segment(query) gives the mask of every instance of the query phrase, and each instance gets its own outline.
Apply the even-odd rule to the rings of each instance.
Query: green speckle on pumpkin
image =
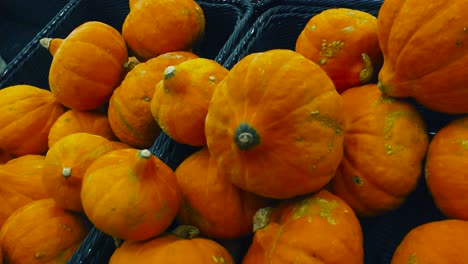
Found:
[[[358,186],[362,186],[364,184],[364,180],[360,177],[355,175],[354,177],[353,175],[351,179],[354,184]]]
[[[369,82],[372,77],[374,73],[374,71],[372,63],[370,58],[367,54],[363,53],[362,52],[361,56],[364,62],[364,68],[360,71],[359,78],[360,82],[363,84]]]
[[[388,144],[386,144],[385,147],[386,153],[387,155],[391,155],[392,153],[392,146]]]
[[[343,129],[340,125],[340,124],[335,121],[335,120],[331,118],[320,114],[319,111],[314,111],[309,115],[308,116],[308,121],[317,121],[330,128],[334,130],[337,135],[341,135],[343,131]]]
[[[222,263],[220,264],[226,263],[224,258],[221,256],[214,256],[213,254],[212,258],[215,263]]]
[[[325,199],[321,198],[313,198],[311,199],[305,199],[301,201],[295,206],[293,216],[294,220],[298,219],[307,215],[306,221],[311,223],[312,219],[311,215],[318,215],[326,219],[329,224],[336,225],[336,220],[332,216],[334,209],[338,207],[338,202],[335,200],[329,201]],[[310,211],[313,204],[318,204],[318,210]]]
[[[40,259],[46,256],[46,253],[42,251],[38,251],[39,252],[36,252],[34,257],[36,258],[34,259]]]
[[[313,31],[316,29],[316,25],[312,25],[308,27],[308,30]]]
[[[355,31],[355,27],[353,26],[348,26],[341,29],[341,31],[345,33],[351,33]]]
[[[412,253],[412,255],[411,253],[408,259],[407,264],[418,264],[418,259],[417,261],[416,253]]]

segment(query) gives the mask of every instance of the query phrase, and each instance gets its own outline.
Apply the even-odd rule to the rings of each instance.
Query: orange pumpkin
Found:
[[[109,121],[113,131],[121,141],[136,148],[143,148],[150,147],[161,131],[157,123],[151,114],[150,103],[156,89],[156,85],[163,77],[164,70],[167,66],[174,65],[186,60],[199,57],[193,53],[185,52],[170,52],[136,65],[126,76],[120,86],[115,89],[109,103],[108,111]]]
[[[113,237],[126,240],[145,240],[161,234],[165,230],[166,230],[175,218],[181,202],[181,194],[174,172],[148,150],[126,149],[121,149],[106,153],[92,163],[83,179],[81,195],[84,211],[91,222],[100,230]]]
[[[377,37],[377,18],[370,14],[362,11],[345,8],[330,8],[312,17],[305,26],[296,41],[295,51],[299,53],[319,64],[327,73],[334,83],[336,88],[340,93],[349,88],[368,83],[372,78],[374,74],[374,69],[380,69],[383,60]]]
[[[2,202],[2,206],[0,206],[0,227],[14,211],[32,201],[40,199],[49,198],[49,196],[42,182],[42,172],[46,166],[45,157],[38,155],[25,155],[20,157],[12,159],[5,164],[0,165],[0,199]]]
[[[232,257],[225,248],[213,240],[206,238],[197,238],[198,230],[190,226],[180,226],[171,232],[149,240],[143,241],[125,241],[120,247],[116,249],[110,259],[109,264],[147,263],[164,263],[168,264],[189,263],[211,263],[234,264]]]
[[[323,190],[313,195],[309,195],[298,200],[285,202],[274,208],[269,207],[259,210],[254,219],[254,229],[255,233],[251,244],[243,260],[243,264],[269,263],[273,264],[286,263],[296,263],[359,264],[363,264],[363,236],[360,224],[352,210],[344,201],[327,191]]]
[[[286,198],[317,191],[324,187],[334,175],[343,155],[343,127],[344,117],[342,101],[331,80],[319,66],[298,53],[288,50],[277,49],[259,53],[249,54],[235,65],[221,83],[216,88],[209,106],[205,129],[208,149],[216,161],[221,174],[225,175],[236,186],[259,195],[272,198]]]
[[[436,205],[447,217],[465,220],[468,220],[468,173],[466,169],[468,166],[468,116],[454,120],[438,131],[430,143],[426,160],[425,176],[427,185],[434,201]]]
[[[68,259],[73,255],[80,244],[84,239],[88,230],[80,216],[76,215],[57,206],[53,199],[42,199],[27,204],[14,212],[3,225],[0,231],[0,242],[2,250],[4,263],[27,264],[35,263],[40,264],[47,264],[52,263],[63,264],[67,263]]]
[[[419,0],[387,0],[382,4],[378,16],[378,38],[384,57],[384,62],[379,75],[379,87],[386,94],[393,97],[414,97],[419,103],[433,110],[452,114],[457,113],[468,113],[468,91],[466,87],[468,80],[466,69],[468,65],[468,50],[466,44],[468,40],[468,28],[466,22],[465,15],[468,11],[468,1],[455,1],[435,0],[426,5]],[[425,8],[420,8],[422,3]]]
[[[128,58],[127,49],[124,39],[116,29],[104,23],[96,21],[88,21],[75,28],[65,39],[61,40],[46,39],[41,42],[49,50],[53,57],[49,72],[49,83],[50,89],[60,103],[70,108],[78,110],[90,110],[95,109],[104,104],[110,97],[114,89],[118,86],[122,79],[124,72],[124,65]]]
[[[372,216],[395,209],[401,205],[407,197],[416,187],[421,175],[423,160],[425,156],[428,144],[428,137],[425,124],[420,115],[412,105],[404,101],[387,97],[382,94],[375,83],[349,89],[342,94],[345,115],[344,146],[344,156],[331,185],[333,192],[348,203],[359,216]]]
[[[468,245],[465,238],[468,237],[468,222],[460,220],[442,220],[423,224],[412,229],[404,238],[397,247],[390,264],[421,264],[428,263],[435,264],[458,263],[465,263],[468,259]]]
[[[66,112],[59,117],[54,123],[51,128],[49,132],[48,139],[48,146],[50,147],[56,142],[63,137],[70,134],[74,133],[83,132],[98,135],[108,139],[109,140],[115,140],[116,138],[110,126],[109,121],[106,115],[101,113],[88,111],[80,111],[72,109]]]
[[[164,77],[158,84],[151,102],[151,113],[163,131],[173,139],[180,143],[195,146],[201,146],[206,145],[205,129],[205,120],[211,98],[216,87],[224,78],[229,71],[215,61],[203,58],[198,58],[183,62],[177,65],[167,67],[164,72]]]
[[[242,190],[230,183],[223,175],[219,174],[216,165],[216,161],[211,157],[207,148],[205,147],[191,155],[180,164],[175,171],[179,185],[182,191],[183,200],[181,208],[178,215],[178,218],[182,224],[191,225],[197,227],[203,235],[213,238],[223,239],[240,237],[250,234],[253,226],[252,219],[256,211],[261,208],[267,206],[267,200]]]
[[[144,61],[158,56],[164,53],[176,51],[191,51],[194,46],[203,38],[205,27],[205,19],[203,11],[196,1],[192,0],[140,0],[130,2],[130,11],[126,17],[122,29],[122,34],[129,47],[140,61]]]
[[[28,85],[16,85],[0,89],[0,152],[8,154],[16,157],[29,154],[42,154],[46,152],[48,148],[48,136],[50,128],[59,116],[63,114],[66,108],[59,104],[51,92],[40,88]]]
[[[0,164],[4,164],[10,160],[14,158],[14,156],[10,154],[5,152],[4,150],[0,149]]]
[[[71,134],[64,137],[57,141],[49,150],[46,155],[47,166],[43,173],[43,181],[50,196],[56,201],[57,205],[72,211],[79,212],[83,211],[80,195],[82,186],[82,180],[86,171],[92,162],[107,152],[116,149],[112,142],[101,136],[81,132]]]

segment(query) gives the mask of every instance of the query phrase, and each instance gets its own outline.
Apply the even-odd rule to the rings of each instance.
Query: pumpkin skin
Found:
[[[74,253],[87,234],[88,229],[80,217],[57,206],[53,199],[43,199],[31,202],[15,211],[5,223],[0,230],[0,242],[2,249],[4,263],[32,264],[49,263],[65,264]]]
[[[417,0],[392,0],[383,2],[378,17],[378,37],[384,57],[384,62],[379,75],[379,87],[386,94],[393,97],[412,97],[427,108],[437,111],[451,114],[462,113],[468,113],[468,106],[467,102],[468,92],[466,85],[468,78],[465,70],[468,66],[468,50],[465,45],[468,40],[468,29],[464,17],[468,10],[468,2],[448,2],[441,0],[433,1],[426,8],[421,8],[421,2]]]
[[[190,0],[140,0],[130,4],[130,12],[126,17],[122,29],[122,35],[131,50],[140,61],[145,61],[167,52],[180,51],[191,51],[194,46],[203,38],[205,27],[205,19],[203,11],[196,1]]]
[[[165,69],[163,78],[158,84],[151,102],[151,113],[163,131],[173,139],[180,143],[195,146],[202,146],[206,145],[205,127],[205,121],[209,104],[216,86],[222,81],[229,71],[215,61],[203,58],[199,58],[186,61],[174,66],[170,66]]]
[[[187,226],[180,226],[174,231],[146,241],[125,241],[120,247],[116,249],[110,259],[109,264],[145,263],[164,263],[168,264],[191,263],[217,263],[234,264],[233,259],[225,248],[213,240],[206,238],[197,238],[199,237],[190,238],[190,236],[197,236],[191,233],[195,231],[187,230]]]
[[[107,115],[101,113],[88,111],[80,111],[71,109],[66,112],[59,117],[54,123],[51,128],[49,132],[48,139],[48,144],[49,148],[56,142],[61,138],[69,134],[83,132],[98,135],[103,137],[109,140],[117,140],[110,126],[109,121]]]
[[[345,8],[330,8],[312,17],[306,25],[296,41],[295,51],[301,54],[315,62],[322,67],[332,80],[339,93],[349,88],[365,84],[371,80],[374,74],[374,69],[380,69],[383,59],[377,37],[377,18],[370,14],[362,11]]]
[[[14,211],[32,201],[46,198],[50,198],[42,182],[42,172],[46,166],[45,157],[40,155],[25,155],[20,157],[12,159],[6,163],[0,166],[0,200],[2,201],[2,205],[0,208],[0,227]]]
[[[127,49],[124,39],[116,29],[104,23],[96,21],[87,21],[76,28],[57,46],[49,50],[53,56],[52,62],[49,72],[49,84],[51,92],[55,95],[58,101],[69,108],[79,110],[93,110],[104,104],[111,96],[113,91],[121,81],[124,73],[124,65],[128,58]]]
[[[422,264],[429,263],[434,264],[457,263],[465,263],[468,258],[468,246],[466,243],[466,238],[468,235],[468,222],[460,220],[442,220],[423,224],[414,228],[405,236],[396,249],[390,264]],[[435,239],[427,239],[429,238],[437,238]]]
[[[16,85],[0,89],[0,124],[0,151],[15,157],[31,154],[41,155],[47,151],[48,147],[47,139],[49,131],[54,122],[65,112],[65,108],[57,101],[51,92],[34,86],[26,85]]]
[[[375,83],[349,89],[342,94],[345,115],[344,148],[344,157],[332,182],[331,186],[334,193],[347,202],[358,216],[374,216],[395,209],[403,203],[409,193],[415,189],[420,178],[424,159],[428,145],[428,137],[425,124],[417,110],[409,103],[383,96]]]
[[[180,223],[197,227],[203,235],[213,238],[222,239],[236,238],[250,234],[253,226],[252,219],[257,210],[268,205],[268,200],[244,191],[230,183],[224,176],[219,174],[216,165],[216,161],[212,159],[207,148],[205,147],[191,155],[178,166],[175,172],[180,187],[182,192],[183,200],[178,216]]]
[[[101,231],[113,237],[126,240],[145,240],[161,234],[172,222],[175,218],[181,202],[181,193],[174,172],[148,150],[126,149],[120,149],[105,154],[91,164],[84,177],[81,193],[81,198],[84,210],[89,220]]]
[[[159,134],[161,130],[151,114],[150,103],[156,89],[156,85],[163,77],[164,70],[167,66],[174,65],[186,60],[199,57],[193,53],[185,52],[170,52],[136,65],[126,76],[120,86],[115,89],[109,103],[108,112],[109,119],[112,129],[118,138],[123,142],[136,148],[145,148],[150,147]]]
[[[322,190],[315,194],[306,196],[301,199],[283,202],[274,208],[269,207],[259,210],[254,219],[254,229],[255,233],[251,244],[242,262],[244,264],[250,264],[267,263],[271,264],[288,263],[322,263],[333,264],[352,263],[363,264],[363,237],[360,223],[350,207],[338,197],[325,190]]]
[[[468,173],[466,169],[468,165],[468,116],[452,121],[436,133],[429,146],[428,152],[426,160],[425,175],[426,183],[436,205],[444,215],[450,218],[460,219],[468,221],[468,214],[467,210],[468,206]]]
[[[47,166],[43,174],[43,182],[51,198],[55,200],[57,205],[69,210],[76,212],[83,212],[82,203],[80,197],[83,177],[90,164],[98,158],[106,153],[115,149],[115,145],[104,137],[82,132],[68,135],[62,138],[53,145],[46,154],[46,158]]]
[[[342,100],[329,77],[319,66],[296,52],[288,50],[275,49],[262,53],[250,54],[237,63],[215,90],[207,113],[205,130],[208,148],[211,154],[217,160],[218,170],[237,186],[258,195],[270,198],[287,198],[317,191],[326,185],[334,175],[343,154],[343,126],[344,118]]]

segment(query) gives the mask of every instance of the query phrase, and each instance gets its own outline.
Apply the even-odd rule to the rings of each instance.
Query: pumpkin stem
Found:
[[[52,55],[53,56],[63,42],[63,39],[55,38],[43,38],[39,40],[40,45],[48,50]]]
[[[239,149],[244,151],[248,150],[252,148],[260,143],[260,137],[254,128],[252,127],[248,124],[244,122],[242,122],[238,127],[235,132],[235,142]]]
[[[121,246],[124,241],[124,240],[119,238],[113,237],[115,247],[118,248]]]
[[[129,57],[127,61],[124,65],[124,68],[126,72],[129,72],[139,64],[141,63],[134,57]]]
[[[151,153],[148,149],[142,149],[144,150],[139,150],[138,152],[138,156],[141,158],[145,159],[149,159],[150,158],[152,154]]]
[[[168,66],[164,71],[164,79],[166,80],[170,78],[175,75],[176,70],[175,67],[176,66]]]
[[[253,218],[253,232],[257,232],[256,231],[265,227],[269,224],[269,220],[271,213],[273,209],[272,207],[266,207],[258,210],[255,214]]]
[[[361,83],[363,84],[369,82],[373,75],[374,71],[372,63],[370,58],[367,54],[363,53],[362,54],[362,58],[364,62],[364,68],[365,69],[361,70],[359,77]]]
[[[62,169],[62,176],[66,178],[70,177],[71,175],[72,168],[68,167],[66,167]]]
[[[170,232],[180,238],[189,239],[194,238],[198,236],[200,232],[198,228],[194,226],[188,225],[180,225],[172,231]]]

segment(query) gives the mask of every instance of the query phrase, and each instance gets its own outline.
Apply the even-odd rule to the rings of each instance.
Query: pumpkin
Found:
[[[106,138],[109,140],[115,140],[116,138],[111,128],[107,115],[101,113],[88,111],[83,111],[75,110],[71,109],[60,116],[54,123],[51,128],[49,132],[48,139],[48,146],[50,147],[61,138],[67,135],[74,133],[83,132],[98,135]]]
[[[0,200],[2,201],[2,205],[0,208],[0,227],[14,211],[32,201],[46,198],[50,198],[42,182],[42,172],[46,166],[45,157],[40,155],[25,155],[20,157],[9,160],[7,163],[0,165]]]
[[[65,109],[55,98],[51,92],[34,86],[26,85],[16,85],[3,88],[0,91],[0,128],[0,151],[6,155],[16,157],[29,154],[35,154],[39,155],[45,153],[48,148],[48,136],[50,128],[59,116],[63,114]]]
[[[196,237],[199,231],[194,226],[180,226],[171,232],[145,241],[125,241],[120,247],[115,250],[110,259],[109,264],[146,263],[163,263],[167,264],[190,263],[213,263],[234,264],[232,257],[226,249],[216,242],[208,238]]]
[[[0,149],[0,164],[4,164],[10,160],[14,158],[14,156],[10,154],[5,152],[4,150]]]
[[[208,149],[216,161],[221,174],[225,175],[235,185],[247,191],[266,197],[283,199],[318,191],[328,183],[334,175],[343,155],[343,127],[344,117],[342,101],[331,80],[319,66],[298,53],[290,50],[275,49],[264,52],[250,54],[239,61],[230,71],[214,92],[208,110],[205,128]]]
[[[430,5],[420,8],[422,3],[420,0],[389,0],[383,2],[378,15],[378,38],[384,57],[384,62],[378,77],[380,89],[387,95],[394,97],[413,97],[421,104],[432,110],[451,114],[462,113],[468,113],[468,90],[466,86],[468,79],[466,72],[468,65],[468,50],[466,44],[468,40],[468,28],[466,22],[465,15],[468,11],[468,1],[459,2],[439,0],[431,1]]]
[[[468,173],[466,169],[468,165],[468,115],[457,119],[449,123],[436,133],[429,146],[425,168],[425,177],[428,188],[436,205],[442,213],[449,217],[468,221]]]
[[[253,227],[252,218],[257,210],[268,205],[267,200],[242,190],[230,183],[223,175],[219,174],[216,166],[216,162],[210,155],[209,150],[205,147],[186,158],[178,167],[175,172],[180,187],[182,192],[183,200],[178,216],[179,222],[183,224],[195,226],[199,229],[202,235],[213,238],[224,239],[235,238],[247,235],[251,233]]]
[[[49,50],[53,57],[49,72],[49,83],[50,89],[60,103],[72,109],[81,110],[89,110],[96,109],[107,101],[111,96],[113,91],[121,82],[124,72],[124,65],[128,59],[127,48],[124,39],[116,29],[104,23],[96,21],[88,21],[75,28],[65,39],[54,41],[54,39],[43,39],[41,43]]]
[[[186,52],[170,52],[136,65],[126,76],[120,86],[115,89],[109,103],[108,111],[109,121],[113,131],[120,140],[136,148],[145,148],[150,147],[161,131],[157,123],[151,114],[150,103],[156,89],[156,85],[163,77],[164,70],[167,66],[174,65],[189,59],[197,58],[198,56],[192,53]]]
[[[434,264],[457,263],[465,263],[468,258],[468,246],[466,243],[466,238],[468,235],[468,222],[460,220],[442,220],[423,224],[412,229],[405,236],[396,249],[391,260],[391,264],[419,264],[429,263]]]
[[[205,19],[203,11],[196,1],[192,0],[141,0],[130,2],[130,11],[124,21],[122,28],[122,35],[131,50],[141,62],[168,52],[179,51],[190,51],[198,42],[202,40],[205,28]]]
[[[243,260],[243,264],[269,263],[273,264],[282,263],[322,263],[333,264],[352,263],[363,264],[363,236],[360,224],[356,216],[348,205],[338,197],[325,190],[322,190],[312,195],[308,195],[296,200],[284,201],[276,207],[268,207],[260,209],[254,217],[254,235],[253,240]]]
[[[428,144],[428,137],[424,121],[413,105],[404,101],[387,97],[381,93],[376,84],[368,84],[363,86],[351,88],[342,93],[344,104],[345,119],[344,142],[344,156],[331,185],[333,193],[337,195],[348,203],[358,216],[374,216],[397,208],[404,202],[406,198],[416,187],[421,175],[423,162]]]
[[[349,88],[368,83],[373,78],[374,70],[380,68],[383,60],[377,37],[377,18],[367,12],[345,8],[330,8],[312,17],[307,23],[296,40],[295,51],[314,61],[324,69],[332,80],[339,93]]]
[[[53,199],[41,199],[27,204],[15,211],[4,224],[0,231],[0,242],[2,250],[4,263],[27,264],[37,263],[38,264],[47,264],[52,263],[65,264],[74,253],[87,234],[88,229],[80,217],[57,206]]]
[[[80,197],[82,185],[82,180],[86,171],[92,162],[107,152],[115,149],[114,144],[104,137],[82,132],[78,132],[65,136],[56,142],[48,151],[45,159],[47,163],[46,169],[43,172],[43,182],[50,196],[56,201],[57,205],[69,210],[77,212],[83,212],[83,209]]]
[[[168,228],[175,218],[181,202],[181,194],[174,171],[162,162],[147,149],[140,150],[134,149],[121,149],[106,153],[91,164],[83,179],[81,195],[84,211],[90,221],[103,232],[115,238],[127,240],[145,240],[159,235]]]
[[[229,71],[215,61],[210,59],[200,58],[189,60],[174,66],[167,67],[164,71],[164,77],[158,84],[151,102],[151,112],[154,118],[164,132],[177,142],[184,144],[195,146],[202,146],[206,145],[205,127],[205,120],[211,98],[216,87],[224,78]]]

